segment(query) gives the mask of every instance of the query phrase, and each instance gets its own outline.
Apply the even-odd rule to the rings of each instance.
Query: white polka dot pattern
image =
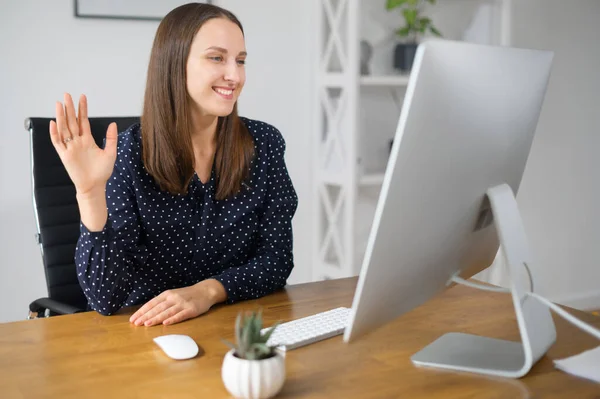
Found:
[[[284,161],[285,142],[280,132],[272,126],[263,122],[242,118],[254,140],[255,154],[248,183],[234,198],[219,201],[215,199],[215,172],[213,168],[209,181],[203,184],[195,173],[185,195],[174,195],[160,190],[143,166],[141,158],[141,140],[139,123],[119,135],[118,153],[114,171],[106,186],[106,194],[109,218],[102,232],[91,232],[82,224],[75,255],[78,277],[91,309],[105,315],[110,315],[124,306],[142,304],[166,290],[192,285],[207,278],[218,279],[226,289],[229,303],[263,296],[284,287],[293,267],[293,254],[292,219],[297,208],[298,200]]]

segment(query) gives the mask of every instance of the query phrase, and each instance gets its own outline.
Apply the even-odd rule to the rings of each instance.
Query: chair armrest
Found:
[[[56,314],[62,315],[83,312],[84,310],[68,304],[61,302],[55,300],[50,298],[40,298],[30,303],[29,307],[30,313],[38,313],[43,312],[47,309]]]

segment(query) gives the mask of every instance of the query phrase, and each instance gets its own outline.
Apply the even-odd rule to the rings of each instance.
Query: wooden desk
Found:
[[[339,306],[350,306],[357,279],[352,278],[291,286],[284,291],[255,301],[216,307],[204,316],[174,326],[134,327],[127,322],[132,309],[110,317],[89,313],[10,323],[0,325],[0,397],[5,398],[213,398],[228,397],[220,378],[222,359],[228,349],[219,338],[233,339],[233,326],[237,311],[262,306],[267,323],[301,317]],[[344,344],[341,336],[287,352],[287,381],[279,397],[347,398],[600,398],[600,385],[568,375],[554,368],[551,360],[568,356],[599,345],[598,341],[556,317],[558,341],[525,378],[518,380],[504,379],[415,367],[409,360],[410,356],[445,332],[460,331],[507,339],[518,339],[518,334],[509,296],[457,286],[393,322],[349,345]],[[184,361],[174,361],[166,357],[152,341],[153,337],[171,333],[189,334],[202,347],[199,357]],[[600,327],[600,318],[583,312],[575,313],[584,320]]]

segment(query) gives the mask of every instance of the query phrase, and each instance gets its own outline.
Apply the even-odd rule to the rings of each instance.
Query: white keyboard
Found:
[[[291,321],[279,324],[269,339],[266,345],[282,347],[286,350],[290,350],[329,338],[343,333],[346,326],[351,309],[343,307],[339,307],[334,309]],[[263,334],[269,327],[260,330]]]

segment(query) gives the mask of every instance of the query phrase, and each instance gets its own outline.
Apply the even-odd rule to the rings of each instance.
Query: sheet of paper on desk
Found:
[[[600,383],[600,346],[593,349],[589,350],[568,358],[554,361],[556,367],[570,374],[589,379]]]

